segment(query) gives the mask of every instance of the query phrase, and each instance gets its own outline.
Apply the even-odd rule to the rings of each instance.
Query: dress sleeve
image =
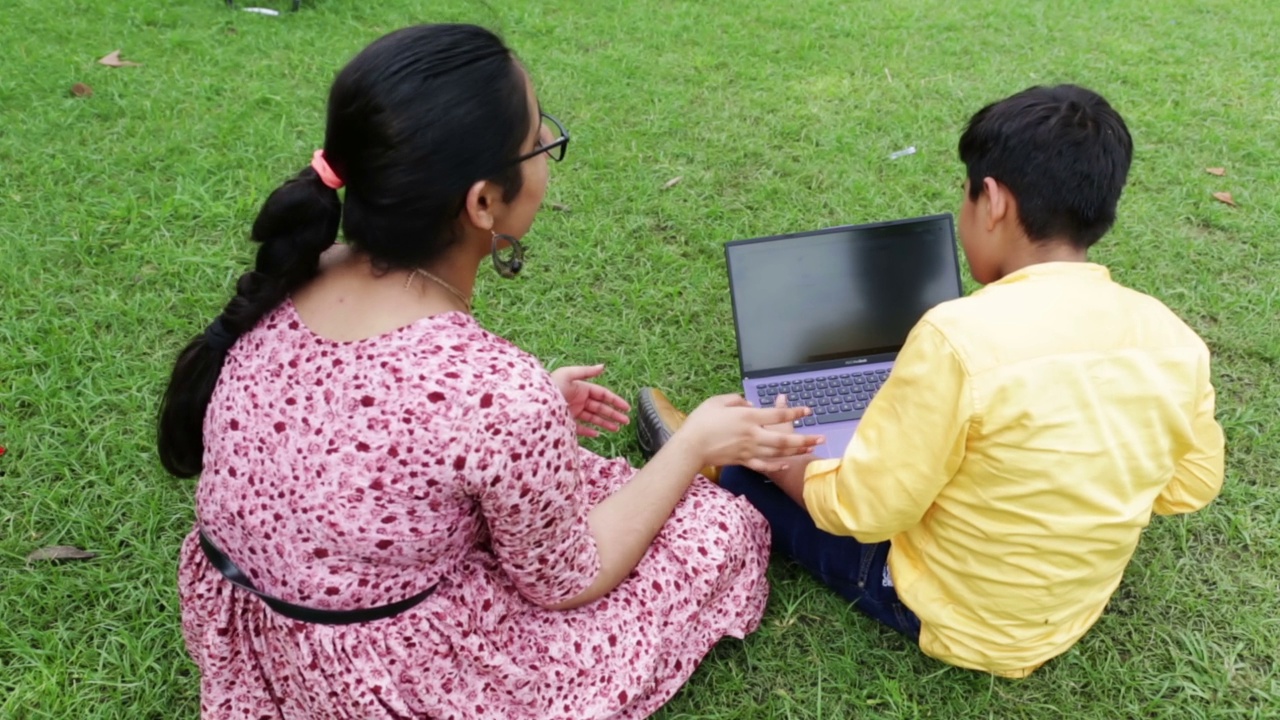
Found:
[[[474,433],[467,453],[457,459],[467,493],[478,503],[489,530],[493,552],[521,594],[532,602],[544,606],[556,605],[581,593],[592,583],[602,566],[588,520],[590,509],[579,473],[577,437],[565,401],[545,371],[539,367],[481,393],[475,400],[469,423]]]

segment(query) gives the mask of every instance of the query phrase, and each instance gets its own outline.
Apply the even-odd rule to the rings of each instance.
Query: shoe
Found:
[[[645,387],[640,390],[637,406],[637,414],[636,433],[642,453],[646,459],[651,459],[674,434],[687,418],[687,414],[677,409],[669,400],[663,392],[655,388]],[[720,468],[715,466],[705,466],[698,472],[714,483],[718,482]]]
[[[686,414],[676,409],[663,392],[655,388],[645,387],[640,390],[638,404],[636,430],[642,453],[646,459],[651,459],[671,437],[687,418]]]

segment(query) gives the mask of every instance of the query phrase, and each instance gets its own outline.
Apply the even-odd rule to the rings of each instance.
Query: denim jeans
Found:
[[[805,510],[765,477],[743,466],[724,467],[719,478],[721,487],[748,500],[767,520],[771,526],[774,551],[787,555],[870,617],[916,641],[920,632],[920,620],[898,598],[886,568],[890,543],[863,544],[851,537],[833,535],[818,528]]]

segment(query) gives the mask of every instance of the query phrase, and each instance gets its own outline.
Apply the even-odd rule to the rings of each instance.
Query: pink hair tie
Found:
[[[320,149],[315,151],[310,165],[317,174],[324,185],[334,190],[340,189],[344,184],[343,180],[336,174],[325,158],[323,149]]]

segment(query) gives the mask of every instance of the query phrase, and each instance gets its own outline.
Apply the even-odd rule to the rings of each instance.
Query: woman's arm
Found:
[[[789,429],[791,421],[809,414],[806,408],[756,409],[736,396],[721,396],[707,401],[694,412],[650,461],[627,484],[590,510],[589,523],[600,559],[600,569],[592,583],[578,595],[547,607],[564,610],[575,608],[594,601],[618,586],[638,564],[701,468],[707,465],[743,464],[763,470],[781,468],[791,456],[806,454],[821,438],[764,429],[766,425],[781,424]]]

